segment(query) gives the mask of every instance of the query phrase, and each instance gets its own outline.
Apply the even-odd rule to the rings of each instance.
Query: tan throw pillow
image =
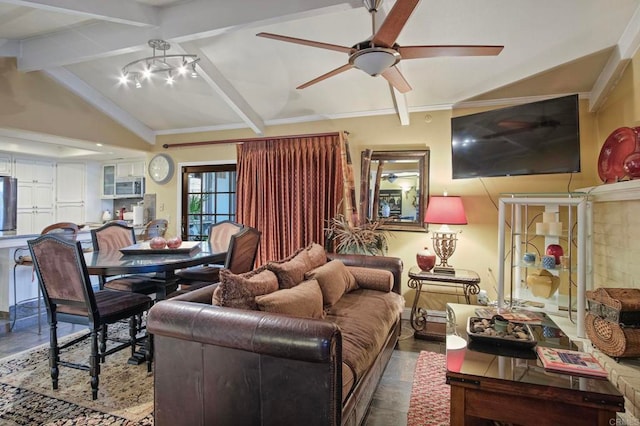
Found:
[[[371,268],[348,266],[347,268],[355,278],[358,287],[386,292],[390,292],[393,287],[393,282],[394,278],[392,273],[387,270]]]
[[[225,307],[253,310],[257,310],[257,306],[254,297],[274,292],[278,290],[278,280],[274,273],[263,267],[262,267],[244,274],[236,275],[225,269],[220,270],[220,284],[213,294],[212,303]]]
[[[291,288],[303,281],[305,272],[309,270],[309,256],[306,249],[302,248],[292,255],[287,258],[280,261],[272,261],[267,264],[267,268],[275,273],[278,279],[279,287],[281,289],[286,289]]]
[[[282,289],[266,295],[256,296],[255,300],[258,306],[259,310],[269,312],[289,315],[297,317],[322,319],[324,317],[322,293],[316,280],[304,281],[291,289]]]
[[[310,271],[305,274],[305,279],[316,279],[320,286],[322,292],[324,304],[330,306],[334,304],[341,298],[344,293],[357,288],[356,280],[346,267],[341,261],[336,259]]]
[[[323,246],[316,243],[312,243],[306,248],[308,253],[309,261],[309,270],[314,269],[327,263],[327,258],[325,250]]]

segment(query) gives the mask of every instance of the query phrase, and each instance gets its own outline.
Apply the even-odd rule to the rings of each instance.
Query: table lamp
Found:
[[[432,240],[435,253],[440,258],[440,262],[433,270],[434,273],[455,273],[454,268],[448,264],[448,260],[455,251],[457,239],[457,231],[450,229],[448,225],[467,225],[467,219],[462,202],[461,197],[457,196],[430,196],[424,222],[430,224],[442,224],[441,228],[433,232]]]

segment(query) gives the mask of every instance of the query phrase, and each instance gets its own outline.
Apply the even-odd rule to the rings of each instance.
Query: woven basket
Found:
[[[613,323],[587,312],[585,320],[585,326],[587,335],[593,344],[601,351],[609,356],[618,358],[625,357],[636,357],[640,356],[640,329],[632,328],[622,328],[619,324]]]

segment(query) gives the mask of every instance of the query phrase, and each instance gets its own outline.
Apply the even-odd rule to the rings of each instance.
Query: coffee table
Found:
[[[460,372],[446,371],[447,383],[451,384],[451,425],[474,425],[485,424],[487,419],[523,425],[616,425],[616,412],[624,412],[624,397],[608,380],[579,377],[545,371],[532,349],[479,345],[472,341],[468,346]],[[547,316],[541,325],[531,326],[539,345],[557,347],[572,348],[569,340]],[[468,339],[466,332],[467,317],[475,316],[476,305],[448,304],[456,316],[456,330],[459,335]]]

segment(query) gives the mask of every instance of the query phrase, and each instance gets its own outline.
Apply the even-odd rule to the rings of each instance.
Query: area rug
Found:
[[[407,426],[432,426],[449,425],[450,405],[450,387],[446,382],[445,376],[446,372],[445,355],[426,351],[422,351],[419,355],[416,365],[410,400],[410,404],[407,416]]]
[[[60,366],[59,389],[53,391],[48,362],[48,344],[0,360],[0,424],[17,425],[83,425],[87,424],[106,425],[153,425],[153,374],[147,372],[146,362],[140,365],[130,365],[126,363],[131,352],[127,349],[110,355],[100,367],[98,400],[92,401],[89,372]],[[88,339],[71,348],[62,355],[63,360],[88,365],[90,346]],[[123,324],[114,326],[121,337],[127,336],[127,327]],[[75,334],[59,340],[63,343],[79,335]]]

